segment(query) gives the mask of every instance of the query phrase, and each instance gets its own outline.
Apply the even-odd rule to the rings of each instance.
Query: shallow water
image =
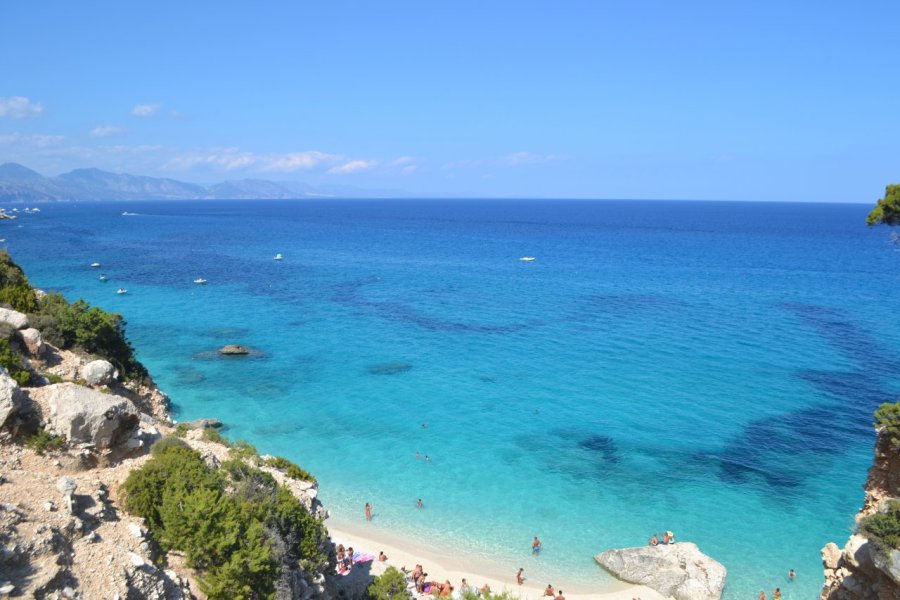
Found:
[[[262,451],[286,455],[319,476],[324,503],[338,515],[361,518],[366,500],[375,506],[375,523],[459,551],[478,554],[513,568],[522,561],[535,579],[608,582],[590,557],[604,548],[643,544],[654,531],[674,530],[679,540],[692,541],[729,568],[726,598],[742,598],[781,585],[785,598],[814,598],[823,580],[818,550],[828,541],[844,542],[859,506],[873,441],[871,412],[900,391],[899,256],[888,242],[887,230],[864,227],[865,205],[678,202],[428,201],[216,202],[41,204],[42,213],[0,223],[8,248],[34,284],[123,313],[140,358],[174,400],[179,419],[214,416],[227,423],[229,437],[252,440]],[[209,352],[229,342],[250,345],[258,356],[221,358]],[[533,534],[541,537],[545,549],[536,560],[528,552]],[[795,583],[785,581],[789,567],[799,572]]]

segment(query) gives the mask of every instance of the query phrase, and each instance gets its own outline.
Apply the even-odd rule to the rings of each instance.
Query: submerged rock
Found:
[[[390,375],[403,373],[412,369],[412,365],[407,363],[399,362],[393,362],[389,363],[382,363],[371,365],[367,368],[370,374],[379,375]]]
[[[202,418],[190,421],[186,421],[179,423],[190,429],[202,429],[213,428],[217,429],[222,427],[223,423],[219,420],[214,418]]]
[[[615,577],[630,583],[645,585],[660,592],[663,596],[672,597],[676,600],[720,600],[725,583],[726,571],[724,566],[701,552],[694,543],[676,543],[674,544],[608,550],[595,556],[595,560]]]
[[[219,349],[218,353],[225,355],[247,355],[251,353],[251,349],[245,346],[233,344],[228,344]]]

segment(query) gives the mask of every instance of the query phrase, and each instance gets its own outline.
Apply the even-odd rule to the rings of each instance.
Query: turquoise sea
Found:
[[[652,533],[669,529],[725,564],[729,571],[726,599],[750,598],[779,586],[791,600],[815,598],[823,579],[819,551],[828,540],[844,544],[860,504],[874,437],[870,415],[880,402],[897,400],[900,387],[900,257],[886,230],[865,228],[865,205],[762,203],[571,201],[242,201],[41,204],[41,212],[0,223],[5,245],[35,284],[124,314],[140,358],[172,398],[179,418],[218,417],[228,425],[227,436],[254,442],[262,452],[283,454],[318,475],[325,505],[342,519],[360,519],[365,501],[375,506],[374,527],[386,527],[447,552],[476,554],[541,581],[607,582],[591,555],[608,548],[645,544]],[[227,342],[258,348],[259,356],[225,359],[209,353]],[[529,554],[532,535],[541,537],[545,551],[536,559]],[[799,573],[795,583],[785,580],[789,567]]]

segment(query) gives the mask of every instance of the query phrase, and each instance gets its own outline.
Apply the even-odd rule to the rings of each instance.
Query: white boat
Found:
[[[278,261],[283,260],[283,256],[281,253],[277,253],[274,258],[274,260]]]
[[[127,289],[123,288],[119,288],[116,293],[121,295],[127,293]]]
[[[101,266],[99,262],[94,262],[89,265],[93,268],[98,268]]]
[[[105,274],[101,274],[98,279],[103,282],[107,281],[108,279],[108,278]]]
[[[202,285],[207,283],[207,280],[203,278],[198,278],[192,281],[195,284]]]
[[[524,256],[519,258],[520,261],[530,262],[535,260],[535,257],[531,256]]]

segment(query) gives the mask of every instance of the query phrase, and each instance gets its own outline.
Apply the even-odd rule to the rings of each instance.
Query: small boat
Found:
[[[531,256],[524,256],[519,258],[520,261],[530,262],[535,260],[535,257]]]
[[[198,278],[192,281],[195,284],[202,285],[207,283],[207,280],[203,278]]]
[[[125,294],[127,293],[127,289],[123,288],[119,288],[116,293],[120,295]]]
[[[107,281],[108,279],[108,278],[105,274],[101,274],[98,279],[103,282]]]
[[[99,262],[94,262],[89,265],[93,268],[98,268],[101,266]]]
[[[277,253],[274,258],[274,260],[278,261],[283,260],[283,256],[281,253]]]

